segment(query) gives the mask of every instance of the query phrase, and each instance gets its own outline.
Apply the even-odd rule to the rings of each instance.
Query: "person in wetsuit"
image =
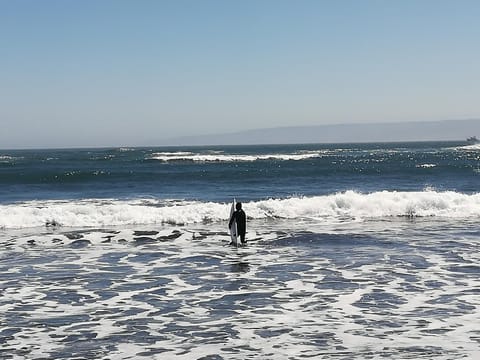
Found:
[[[233,213],[231,218],[229,222],[229,229],[235,219],[237,226],[237,235],[241,237],[240,238],[242,245],[246,244],[245,236],[246,232],[246,215],[244,211],[242,209],[242,205],[239,201],[236,204],[236,211]]]

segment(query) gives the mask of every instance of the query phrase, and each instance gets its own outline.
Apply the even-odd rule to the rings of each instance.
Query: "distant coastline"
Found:
[[[72,143],[67,139],[45,146],[34,143],[12,146],[7,143],[0,143],[0,150],[5,151],[11,150],[46,149],[87,149],[130,148],[173,146],[211,146],[236,145],[302,144],[371,143],[414,142],[446,141],[467,142],[468,138],[475,137],[480,138],[480,119],[469,119],[467,120],[455,120],[382,123],[361,123],[279,127],[255,129],[226,133],[181,136],[165,138],[159,137],[145,137],[141,140],[135,139],[119,139],[115,142],[98,143],[99,138],[93,139],[86,143],[78,142]]]
[[[480,135],[480,119],[469,119],[467,120],[449,120],[425,122],[367,123],[308,126],[297,126],[255,129],[237,132],[176,137],[160,141],[158,145],[172,146],[177,145],[242,145],[275,144],[318,143],[347,143],[380,142],[427,141],[462,141],[471,136]]]

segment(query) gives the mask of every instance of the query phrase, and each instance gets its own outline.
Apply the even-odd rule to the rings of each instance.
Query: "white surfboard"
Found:
[[[230,232],[231,238],[233,245],[237,246],[238,248],[237,226],[236,222],[234,219],[230,228]],[[231,206],[230,214],[229,221],[235,211],[235,199],[234,199]]]

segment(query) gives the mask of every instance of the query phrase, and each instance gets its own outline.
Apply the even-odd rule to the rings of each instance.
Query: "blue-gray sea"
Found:
[[[0,359],[386,359],[480,359],[480,146],[457,142],[426,142],[418,143],[326,144],[251,146],[175,147],[32,150],[0,150]],[[247,218],[247,247],[231,247],[227,226],[232,198],[242,202]]]

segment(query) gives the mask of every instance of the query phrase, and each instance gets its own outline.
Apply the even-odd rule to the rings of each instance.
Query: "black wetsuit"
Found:
[[[237,232],[240,237],[242,244],[246,243],[245,239],[246,229],[246,216],[245,212],[241,209],[237,210],[233,213],[231,218],[229,222],[229,226],[230,228],[232,224],[234,219],[235,219],[237,226]]]

